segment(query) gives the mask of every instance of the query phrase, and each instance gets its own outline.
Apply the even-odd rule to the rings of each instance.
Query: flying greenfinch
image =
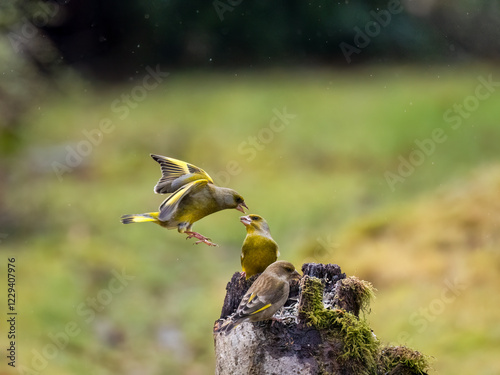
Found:
[[[179,233],[187,234],[188,238],[197,238],[197,243],[204,243],[210,246],[216,246],[209,238],[191,230],[192,224],[206,216],[221,210],[234,208],[243,213],[247,207],[242,196],[232,189],[216,186],[211,178],[204,170],[186,162],[163,156],[151,154],[152,158],[161,165],[162,176],[154,188],[154,192],[160,194],[172,193],[159,207],[159,212],[153,212],[138,214],[122,215],[121,222],[125,224],[144,222],[153,222],[167,229],[177,229]]]
[[[244,322],[254,322],[268,320],[286,303],[289,295],[291,281],[300,279],[300,275],[291,263],[284,261],[277,261],[268,266],[265,270],[255,281],[250,287],[242,299],[235,313],[227,319],[223,325],[216,329],[216,332],[223,332],[228,333],[236,326]]]
[[[247,234],[242,246],[241,261],[242,270],[246,275],[247,279],[256,274],[261,273],[272,263],[276,261],[279,255],[278,246],[271,236],[269,227],[265,219],[258,215],[252,214],[240,217],[240,220],[246,228]]]

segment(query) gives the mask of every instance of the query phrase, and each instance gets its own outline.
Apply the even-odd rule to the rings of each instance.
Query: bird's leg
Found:
[[[210,238],[208,238],[196,232],[190,231],[185,231],[184,233],[188,235],[187,239],[194,238],[198,239],[199,240],[195,242],[195,244],[204,243],[208,245],[209,246],[218,246],[218,245],[210,241]]]

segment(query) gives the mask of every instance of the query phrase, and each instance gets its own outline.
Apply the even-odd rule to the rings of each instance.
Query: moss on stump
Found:
[[[291,292],[287,303],[275,316],[276,320],[253,323],[243,323],[235,328],[227,335],[214,333],[216,357],[216,374],[220,375],[237,373],[254,374],[335,374],[339,375],[388,374],[426,374],[428,367],[427,358],[420,353],[404,347],[383,347],[368,325],[366,318],[369,312],[370,301],[374,296],[374,288],[370,283],[354,277],[346,277],[337,265],[308,263],[302,266],[303,277],[299,283],[291,285]],[[228,285],[226,296],[220,319],[215,322],[216,327],[235,311],[242,297],[256,277],[247,280],[236,272]]]

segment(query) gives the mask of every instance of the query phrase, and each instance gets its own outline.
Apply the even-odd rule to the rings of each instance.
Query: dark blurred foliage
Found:
[[[332,64],[346,66],[347,62],[339,46],[343,42],[355,46],[356,27],[362,30],[375,20],[373,13],[386,13],[390,7],[402,7],[405,11],[392,14],[386,25],[370,39],[368,48],[361,54],[352,54],[352,63],[382,62],[398,60],[423,61],[430,59],[452,59],[467,54],[489,57],[499,57],[499,2],[465,1],[450,2],[435,0],[418,1],[368,0],[336,2],[326,1],[280,1],[276,2],[231,0],[199,1],[163,0],[125,2],[116,0],[70,0],[45,2],[27,0],[5,2],[15,9],[9,23],[2,26],[19,32],[19,22],[29,22],[40,27],[45,43],[53,45],[57,52],[53,59],[33,60],[42,72],[50,71],[50,64],[60,60],[99,79],[114,80],[126,77],[142,66],[150,64],[189,67],[222,67],[235,65],[246,67],[291,64]],[[22,29],[19,40],[22,49],[34,49],[23,44],[32,44],[35,40],[23,40]]]
[[[146,66],[159,64],[169,68],[224,69],[230,66],[246,69],[291,65],[311,66],[326,65],[343,68],[366,63],[415,62],[419,63],[452,62],[480,58],[497,59],[500,53],[500,1],[464,0],[460,1],[428,0],[423,1],[365,0],[336,2],[326,1],[279,1],[275,2],[234,0],[191,1],[173,0],[130,1],[106,0],[5,0],[0,3],[0,60],[3,76],[0,86],[0,122],[2,126],[2,151],[7,151],[16,135],[11,132],[20,115],[48,91],[58,90],[59,78],[68,66],[92,81],[113,82],[126,80],[143,71]],[[341,45],[358,50],[346,57]],[[397,8],[402,11],[388,12]]]

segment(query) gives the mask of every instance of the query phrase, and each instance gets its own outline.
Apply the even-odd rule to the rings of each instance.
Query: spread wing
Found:
[[[158,219],[161,221],[167,221],[171,219],[173,214],[176,212],[180,204],[184,198],[188,195],[197,191],[207,185],[208,181],[205,179],[200,180],[196,180],[188,183],[177,190],[171,195],[160,205],[159,210],[159,214]]]
[[[213,183],[212,178],[202,169],[193,165],[180,160],[159,155],[151,154],[151,157],[161,165],[162,176],[154,188],[155,193],[162,194],[173,193],[183,186],[191,182],[199,180],[206,180],[210,183]]]

